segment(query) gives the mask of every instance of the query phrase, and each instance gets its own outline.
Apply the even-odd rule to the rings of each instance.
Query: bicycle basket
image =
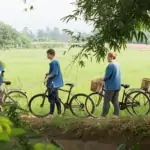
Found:
[[[146,91],[150,91],[150,78],[143,78],[142,80],[141,89]]]
[[[95,79],[91,81],[91,91],[94,92],[101,92],[103,85],[103,81],[99,78],[97,79]]]

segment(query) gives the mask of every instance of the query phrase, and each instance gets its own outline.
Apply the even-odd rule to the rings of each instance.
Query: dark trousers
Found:
[[[103,108],[102,115],[103,117],[107,116],[107,115],[109,111],[110,105],[110,101],[111,101],[114,107],[114,113],[113,114],[117,116],[119,116],[119,99],[118,101],[119,95],[119,91],[117,90],[118,91],[113,90],[115,91],[111,90],[113,91],[105,91],[104,99]]]
[[[50,114],[53,115],[54,113],[55,107],[55,103],[56,105],[58,114],[61,114],[61,104],[59,100],[58,89],[53,89],[49,88],[48,91],[48,97],[50,104]]]

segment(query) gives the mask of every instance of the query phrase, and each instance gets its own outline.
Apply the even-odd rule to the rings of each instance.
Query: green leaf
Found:
[[[13,128],[11,134],[11,136],[19,136],[26,133],[26,131],[24,129],[20,128]]]
[[[46,146],[45,145],[40,143],[36,143],[34,146],[34,150],[46,150]]]
[[[8,142],[4,141],[5,142],[0,141],[0,149],[3,150],[12,150],[12,142],[10,141],[6,141]],[[16,148],[16,150],[17,150],[17,149]]]
[[[10,139],[7,133],[0,133],[0,141],[9,141]]]
[[[30,7],[30,10],[34,10],[34,8],[32,4]]]
[[[132,150],[140,150],[140,148],[139,143],[137,143],[134,145],[133,146],[131,149]]]

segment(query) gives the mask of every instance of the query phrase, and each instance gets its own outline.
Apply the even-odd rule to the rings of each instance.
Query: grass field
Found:
[[[23,49],[25,50],[20,50],[0,51],[0,60],[4,61],[6,65],[6,69],[5,78],[12,81],[12,87],[17,88],[21,87],[28,93],[29,98],[35,94],[43,92],[46,89],[43,85],[44,74],[48,71],[48,65],[49,61],[46,57],[46,50],[33,50]],[[69,82],[77,84],[74,90],[75,93],[80,92],[90,93],[90,83],[91,79],[103,76],[107,62],[103,62],[97,63],[94,60],[91,64],[90,60],[86,62],[86,68],[81,68],[77,65],[70,67],[69,65],[72,59],[72,55],[73,55],[79,50],[75,49],[66,55],[63,55],[63,49],[57,49],[57,57],[60,61],[65,83]],[[136,87],[140,87],[142,77],[150,77],[150,51],[144,51],[129,49],[121,52],[118,56],[118,62],[120,63],[121,69],[122,79],[122,83],[126,83],[131,85],[131,88]]]

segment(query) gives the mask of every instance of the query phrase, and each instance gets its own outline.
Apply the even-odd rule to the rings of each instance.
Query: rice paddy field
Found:
[[[5,79],[12,81],[12,85],[8,88],[20,88],[27,92],[29,99],[34,95],[39,93],[43,93],[46,89],[43,84],[45,73],[49,72],[48,71],[49,65],[49,61],[46,56],[46,50],[30,49],[19,49],[17,50],[14,49],[6,51],[0,51],[0,60],[6,63],[6,68]],[[91,80],[95,78],[102,77],[104,74],[107,63],[106,61],[97,63],[93,59],[93,62],[89,61],[86,61],[86,66],[83,68],[81,68],[76,64],[72,66],[70,65],[72,58],[72,56],[76,54],[80,49],[74,49],[70,52],[63,56],[64,49],[56,48],[57,58],[60,62],[63,75],[65,83],[75,83],[76,85],[73,90],[73,93],[84,93],[88,94],[91,93],[90,86]],[[142,78],[150,77],[150,52],[147,47],[146,50],[142,47],[129,46],[127,50],[121,52],[118,56],[117,60],[120,64],[122,77],[122,83],[130,84],[130,88],[140,88]],[[64,100],[67,95],[60,93],[60,95]],[[128,115],[126,111],[122,111],[120,115]],[[46,105],[45,111],[49,110],[49,105]],[[35,109],[39,109],[38,108],[35,103]],[[122,94],[120,91],[120,98]],[[38,111],[41,113],[41,110]]]

